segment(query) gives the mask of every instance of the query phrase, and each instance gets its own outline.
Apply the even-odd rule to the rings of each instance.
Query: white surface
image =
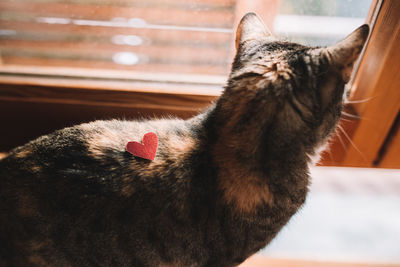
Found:
[[[338,17],[328,16],[316,16],[294,15],[277,15],[274,24],[274,32],[279,35],[288,36],[300,35],[315,36],[321,37],[322,36],[345,36],[353,31],[360,26],[365,23],[365,19],[363,18]]]
[[[312,170],[313,182],[310,193],[302,210],[297,213],[272,242],[268,247],[259,253],[272,257],[299,258],[319,260],[365,262],[400,263],[400,170],[390,170],[343,168],[334,168],[320,167]]]

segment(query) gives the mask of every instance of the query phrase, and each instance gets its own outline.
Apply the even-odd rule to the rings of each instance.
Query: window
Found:
[[[11,0],[0,2],[0,43],[3,71],[30,73],[37,75],[62,75],[95,79],[111,79],[119,81],[128,81],[147,82],[170,82],[195,84],[200,83],[204,86],[222,85],[229,69],[232,40],[232,27],[234,20],[235,1],[230,0],[174,1],[140,1],[136,0],[100,1],[81,0],[71,1],[45,0],[38,1]]]
[[[107,78],[116,80],[144,82],[170,82],[198,84],[221,87],[229,71],[233,50],[234,31],[240,17],[254,6],[276,34],[286,39],[313,45],[324,45],[333,43],[349,33],[365,21],[371,1],[330,0],[326,1],[304,0],[300,1],[288,0],[279,1],[199,0],[186,1],[182,0],[169,1],[161,0],[146,1],[132,0],[78,0],[70,1],[48,0],[8,0],[0,2],[0,44],[2,63],[1,70],[7,72],[18,72],[49,76],[60,75],[97,79]]]

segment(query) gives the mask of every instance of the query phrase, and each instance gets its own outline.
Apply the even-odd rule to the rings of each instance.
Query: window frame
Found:
[[[332,154],[327,153],[320,165],[328,165],[354,167],[373,167],[400,168],[400,150],[398,145],[400,141],[399,125],[400,111],[400,49],[400,21],[398,17],[400,13],[400,2],[395,0],[374,0],[366,22],[372,26],[369,40],[359,61],[359,65],[353,75],[353,80],[351,88],[351,94],[349,100],[355,102],[347,106],[348,112],[354,114],[350,121],[342,120],[342,125],[347,134],[340,133],[333,139],[331,147]],[[333,159],[331,155],[336,155]]]

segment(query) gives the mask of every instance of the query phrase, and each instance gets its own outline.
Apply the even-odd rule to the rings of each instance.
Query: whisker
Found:
[[[342,117],[339,119],[345,121],[350,122],[354,122],[354,120],[346,119]]]
[[[346,100],[344,104],[352,104],[363,103],[368,101],[372,99],[370,98],[362,100]]]
[[[323,152],[326,152],[328,155],[331,161],[334,162],[334,160],[333,156],[331,152],[331,144],[332,144],[329,140],[328,142],[329,144]]]
[[[334,162],[334,159],[332,153],[330,149],[327,149],[326,151],[328,154],[331,161]]]
[[[320,155],[322,155],[325,153],[327,153],[328,154],[331,161],[333,161],[332,153],[331,152],[332,142],[332,138],[328,138],[327,143],[327,144],[324,148],[320,153]],[[321,156],[321,160],[323,157]]]
[[[358,152],[365,162],[367,162],[367,160],[365,156],[358,148],[351,139],[345,131],[341,125],[336,126],[338,127],[343,134],[348,140],[353,147]]]
[[[374,96],[368,97],[364,99],[356,100],[345,100],[344,104],[354,104],[367,102],[379,96],[380,95],[376,95]]]
[[[348,117],[357,119],[361,119],[361,117],[357,115],[348,113],[344,111],[340,112],[343,114],[341,115],[344,115]]]
[[[335,131],[335,133],[339,140],[344,150],[345,152],[346,150],[346,146],[343,141],[343,140],[340,134],[337,130],[339,128],[336,128]]]

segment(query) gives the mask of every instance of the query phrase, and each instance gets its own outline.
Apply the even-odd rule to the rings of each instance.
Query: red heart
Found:
[[[158,138],[156,134],[152,132],[151,132],[144,134],[142,144],[137,142],[132,141],[127,143],[126,148],[127,151],[135,156],[140,157],[145,159],[154,160],[156,154],[158,143]]]

